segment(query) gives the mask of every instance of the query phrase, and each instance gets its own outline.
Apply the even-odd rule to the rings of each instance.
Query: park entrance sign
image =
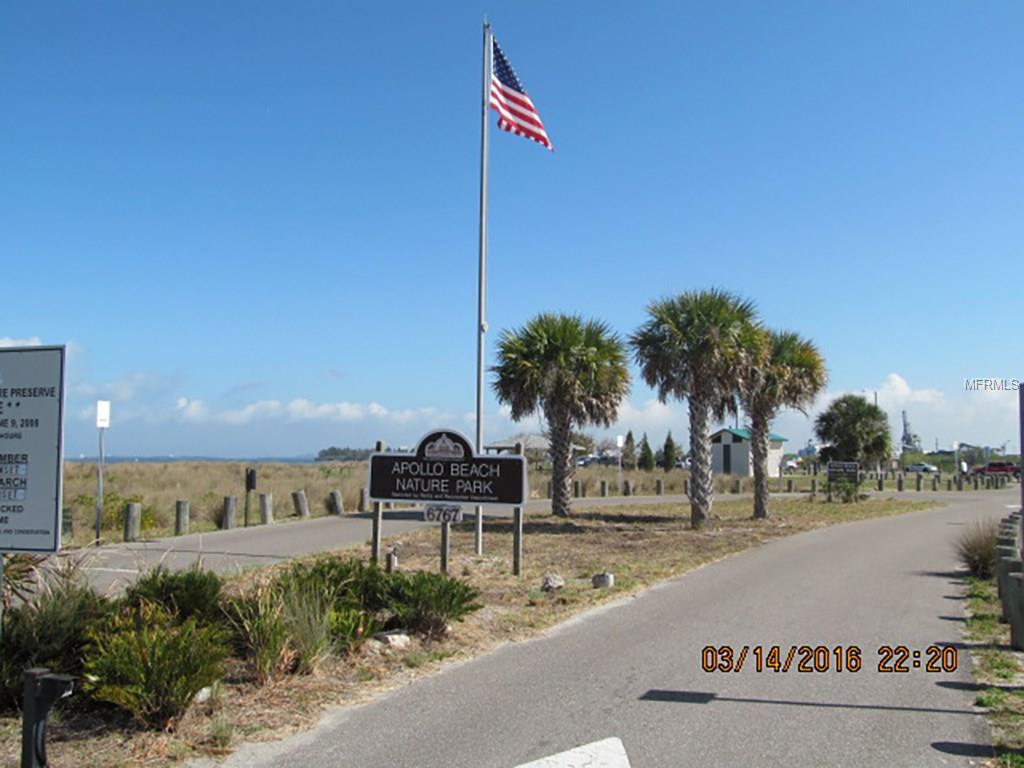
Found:
[[[858,484],[860,480],[859,476],[860,466],[858,462],[848,462],[832,461],[827,464],[827,478],[829,483],[838,483],[845,482]]]
[[[466,437],[457,431],[446,429],[431,432],[421,439],[414,453],[375,453],[370,456],[369,496],[373,501],[434,502],[453,504],[479,504],[521,506],[527,500],[526,464],[524,456],[476,455]]]
[[[65,347],[33,347],[0,349],[0,552],[56,552],[60,549],[62,476],[62,455]]]

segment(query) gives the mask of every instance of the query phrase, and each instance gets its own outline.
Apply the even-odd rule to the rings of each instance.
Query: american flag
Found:
[[[497,42],[492,35],[492,74],[490,92],[490,105],[499,115],[498,127],[504,130],[533,140],[553,151],[553,147],[548,137],[538,113],[516,74]]]

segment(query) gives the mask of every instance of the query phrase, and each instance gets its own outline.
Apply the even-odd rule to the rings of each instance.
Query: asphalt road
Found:
[[[955,494],[946,508],[837,526],[777,540],[697,570],[628,600],[591,612],[534,641],[507,646],[475,660],[454,666],[365,705],[332,713],[313,731],[276,744],[244,747],[221,765],[282,768],[383,765],[413,768],[507,768],[609,737],[621,738],[634,768],[685,768],[689,766],[883,766],[887,768],[976,764],[988,752],[989,730],[972,704],[975,693],[961,636],[963,614],[951,541],[966,523],[980,516],[998,518],[1018,503],[1018,489],[1001,492]],[[784,658],[790,645],[860,647],[863,665],[859,672],[798,673],[755,672],[750,655],[742,672],[702,672],[702,648],[727,645],[782,646]],[[904,674],[878,672],[879,647],[901,645],[920,650],[943,642],[959,650],[956,672],[932,673],[917,669]]]
[[[371,515],[365,513],[305,520],[281,521],[269,526],[258,526],[125,544],[111,544],[99,548],[78,550],[77,554],[93,585],[102,590],[117,589],[133,581],[141,572],[162,564],[172,569],[185,569],[200,559],[206,568],[223,573],[364,543],[370,540],[372,529]],[[422,522],[422,511],[386,510],[384,514],[384,538],[433,524]],[[589,498],[576,500],[576,504],[590,507],[631,504],[689,503],[686,496],[665,496]],[[550,500],[537,500],[526,506],[526,515],[550,512]],[[507,508],[485,508],[486,517],[511,516]],[[467,519],[472,517],[472,508],[466,508]],[[727,498],[751,498],[745,495]]]

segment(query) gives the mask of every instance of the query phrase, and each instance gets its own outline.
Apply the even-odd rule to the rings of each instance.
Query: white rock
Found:
[[[592,578],[592,584],[594,588],[610,588],[614,586],[614,574],[607,572],[595,574]]]
[[[542,581],[541,590],[548,592],[557,590],[563,588],[565,585],[565,579],[561,576],[557,574],[550,574],[544,576]]]
[[[410,646],[411,642],[409,635],[399,631],[394,631],[380,634],[376,637],[388,647],[394,650],[405,650]]]
[[[198,704],[202,704],[210,699],[212,694],[212,689],[209,685],[199,690],[196,694],[194,698],[194,702]]]

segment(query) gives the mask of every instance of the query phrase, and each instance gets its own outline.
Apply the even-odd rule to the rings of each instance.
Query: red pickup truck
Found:
[[[1021,471],[1019,466],[1007,461],[991,461],[984,465],[977,466],[972,470],[972,474],[983,476],[1008,475],[1019,479]]]

